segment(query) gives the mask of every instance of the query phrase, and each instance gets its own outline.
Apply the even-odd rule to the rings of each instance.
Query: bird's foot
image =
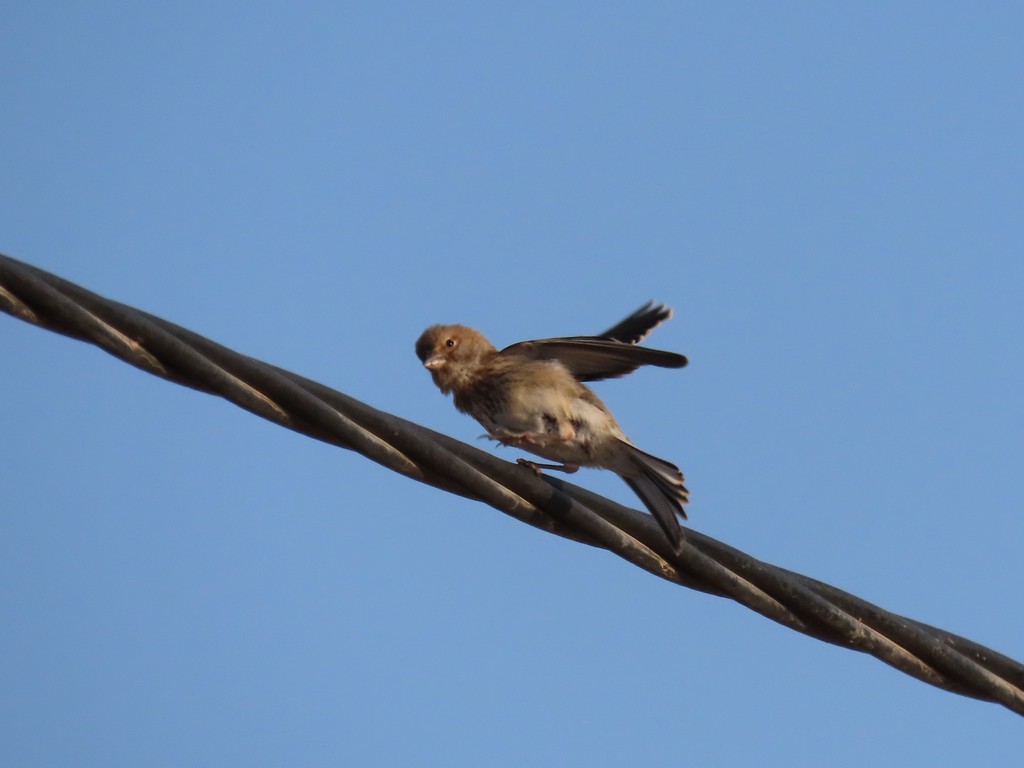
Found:
[[[547,464],[539,463],[523,458],[518,458],[516,463],[531,469],[538,477],[543,473],[540,471],[544,469],[562,471],[568,474],[574,473],[579,470],[579,465],[565,463],[563,464]]]
[[[534,433],[530,432],[522,433],[518,433],[501,431],[488,434],[486,437],[494,440],[504,446],[518,447],[528,450],[533,450],[534,447],[543,447],[551,442],[552,436],[546,433]]]
[[[516,433],[503,431],[487,433],[480,437],[493,440],[500,445],[505,446],[517,446],[530,442],[528,433]]]

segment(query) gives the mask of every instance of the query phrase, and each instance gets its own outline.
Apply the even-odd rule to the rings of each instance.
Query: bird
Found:
[[[456,409],[473,417],[487,430],[486,436],[502,445],[516,447],[558,464],[542,464],[523,458],[516,460],[539,474],[545,469],[574,473],[581,467],[605,468],[619,475],[647,507],[676,552],[682,544],[683,533],[678,517],[687,518],[684,506],[690,499],[683,474],[677,466],[640,449],[628,439],[609,410],[585,382],[621,377],[645,365],[679,369],[689,364],[686,355],[637,345],[648,333],[673,314],[668,306],[649,301],[623,320],[600,334],[521,341],[499,350],[480,332],[461,324],[435,324],[423,331],[415,345],[416,355],[442,393],[452,395]]]

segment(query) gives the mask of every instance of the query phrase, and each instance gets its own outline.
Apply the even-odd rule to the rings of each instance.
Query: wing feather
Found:
[[[521,342],[505,348],[499,354],[503,357],[521,356],[537,360],[555,360],[561,363],[580,381],[591,381],[623,376],[645,365],[669,368],[681,368],[687,364],[687,358],[682,354],[643,347],[599,337],[580,337],[553,338]]]
[[[597,335],[597,337],[629,344],[637,344],[662,323],[672,317],[672,309],[665,304],[656,304],[651,300],[639,308],[629,316],[610,328]]]

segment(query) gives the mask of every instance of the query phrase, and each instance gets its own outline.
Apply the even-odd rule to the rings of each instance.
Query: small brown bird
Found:
[[[684,355],[635,345],[672,312],[667,306],[649,302],[627,318],[599,335],[523,341],[498,351],[480,332],[463,325],[434,325],[426,329],[416,342],[416,354],[444,395],[451,392],[457,409],[474,417],[488,432],[487,436],[504,445],[514,446],[561,464],[538,464],[522,459],[517,460],[539,473],[540,469],[556,469],[571,473],[584,466],[608,469],[618,474],[632,488],[655,518],[674,547],[680,546],[682,532],[677,515],[687,518],[683,506],[689,500],[682,473],[675,465],[642,451],[629,441],[603,402],[583,382],[623,376],[644,365],[679,369],[689,362]]]

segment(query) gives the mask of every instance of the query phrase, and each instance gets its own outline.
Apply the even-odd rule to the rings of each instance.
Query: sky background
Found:
[[[412,353],[426,324],[463,321],[502,345],[529,338],[599,332],[651,297],[677,310],[649,343],[690,355],[684,371],[646,370],[595,388],[641,447],[681,464],[692,492],[691,526],[765,560],[829,582],[888,608],[1024,658],[1024,517],[1020,503],[1024,380],[1024,11],[1018,3],[119,3],[0,3],[0,251],[467,442],[482,430],[441,396]],[[278,428],[223,401],[148,376],[89,346],[0,315],[0,760],[9,766],[664,765],[1009,765],[1019,753],[1024,722],[1003,708],[934,689],[865,656],[799,636],[733,603],[665,583],[609,554],[530,529],[488,507],[401,478],[363,458]],[[634,505],[629,489],[613,475],[583,470],[574,482]]]

